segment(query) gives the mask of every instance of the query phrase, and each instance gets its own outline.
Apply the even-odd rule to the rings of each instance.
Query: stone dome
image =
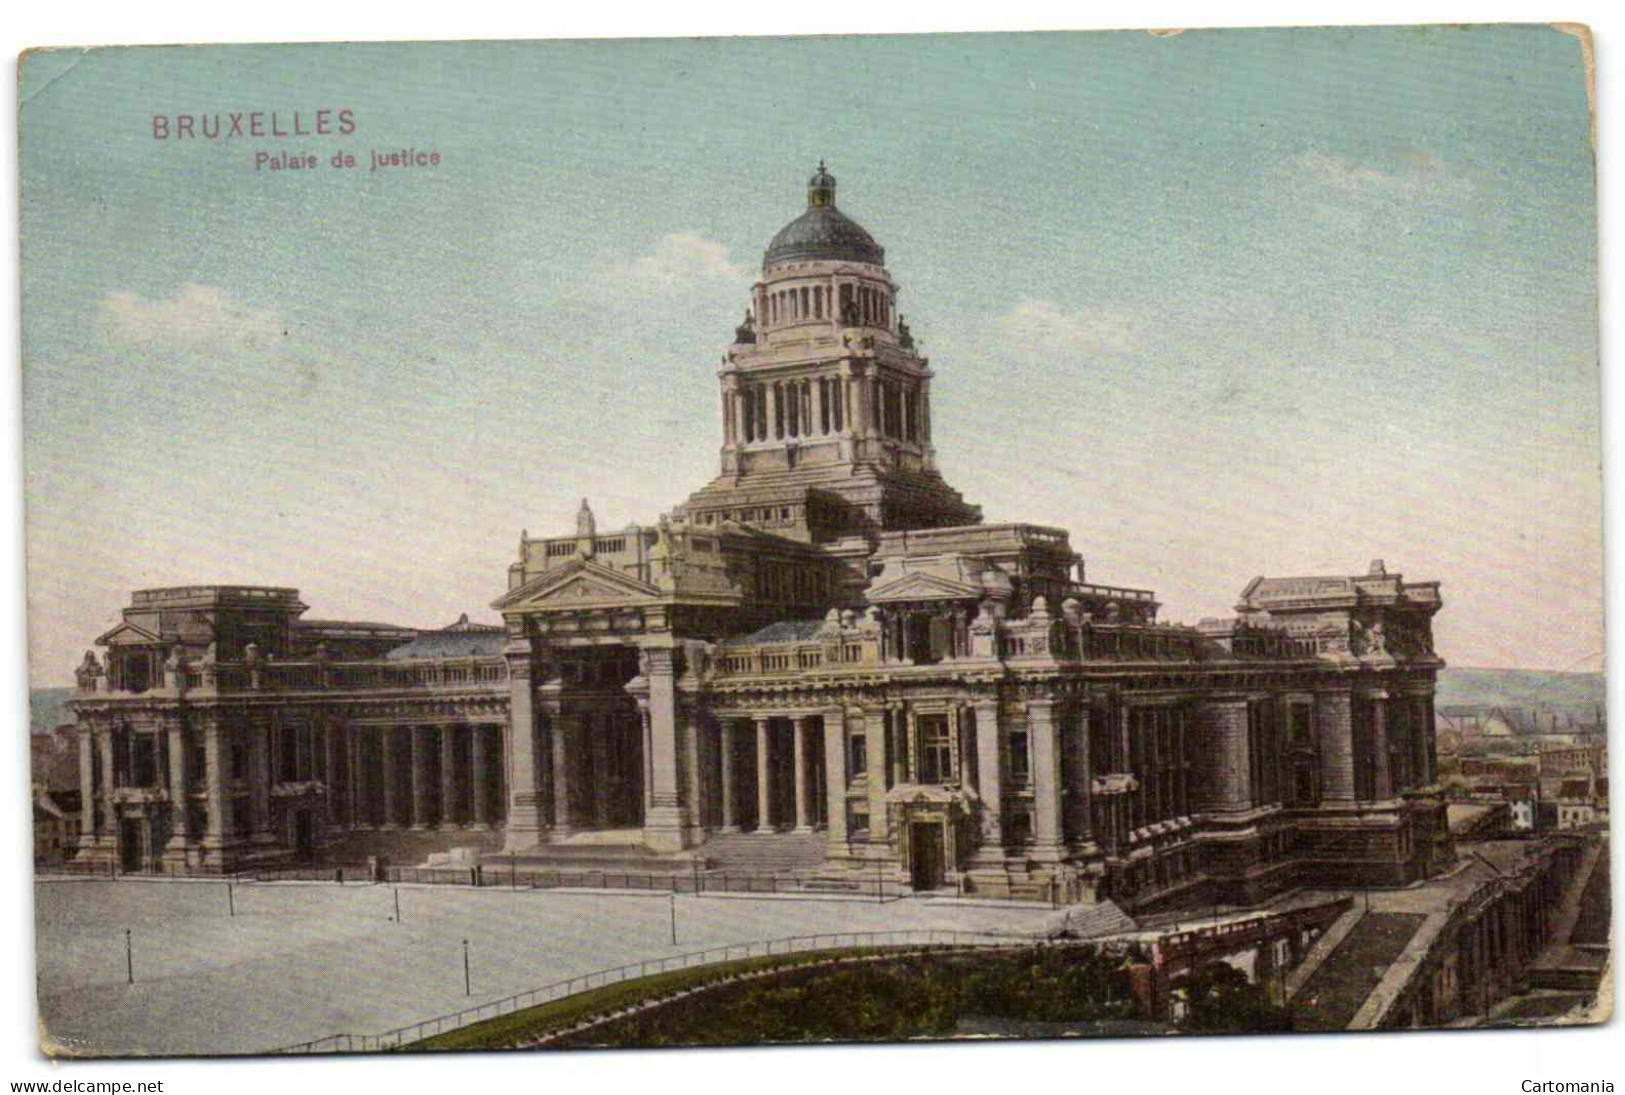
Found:
[[[808,209],[775,234],[764,256],[764,267],[784,262],[823,260],[850,261],[879,265],[884,265],[884,250],[864,228],[838,210],[835,203],[836,179],[821,162],[808,184]]]

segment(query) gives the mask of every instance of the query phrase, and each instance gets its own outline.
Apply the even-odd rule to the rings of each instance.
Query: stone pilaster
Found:
[[[1349,804],[1355,800],[1354,757],[1352,734],[1352,702],[1350,690],[1345,686],[1319,689],[1315,694],[1313,726],[1321,767],[1321,799],[1324,804]]]
[[[1062,817],[1060,747],[1053,700],[1029,700],[1026,705],[1029,735],[1033,754],[1034,838],[1031,853],[1033,859],[1043,862],[1054,862],[1062,857],[1063,842],[1061,824]]]

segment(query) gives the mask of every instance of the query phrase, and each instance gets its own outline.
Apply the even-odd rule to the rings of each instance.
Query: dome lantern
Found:
[[[764,268],[780,263],[827,260],[863,263],[878,266],[884,266],[884,250],[865,229],[836,208],[836,180],[821,160],[818,167],[807,184],[807,209],[775,235],[764,256]]]

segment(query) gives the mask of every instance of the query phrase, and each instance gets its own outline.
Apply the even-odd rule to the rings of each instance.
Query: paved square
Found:
[[[339,1032],[376,1033],[594,970],[711,946],[814,933],[923,928],[1034,931],[1052,914],[1043,909],[971,907],[914,898],[885,904],[678,896],[679,945],[671,946],[668,895],[623,895],[400,886],[401,924],[394,923],[391,886],[274,884],[235,887],[237,916],[229,917],[226,883],[73,880],[35,884],[36,942],[40,1011],[50,1037],[67,1050],[106,1055],[250,1054]],[[464,996],[461,940],[471,943],[474,997]],[[126,983],[124,929],[131,930],[136,984]]]

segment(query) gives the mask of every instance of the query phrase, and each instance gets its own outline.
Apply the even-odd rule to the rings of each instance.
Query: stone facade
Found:
[[[1376,561],[1360,577],[1258,578],[1244,589],[1235,618],[1186,626],[1163,623],[1152,591],[1091,582],[1064,529],[987,522],[937,471],[929,361],[918,353],[879,244],[835,206],[835,180],[821,166],[808,185],[808,209],[775,238],[720,369],[720,475],[651,525],[604,532],[584,500],[570,534],[521,540],[497,609],[505,623],[460,658],[443,642],[369,651],[365,627],[386,647],[385,625],[325,625],[326,643],[301,645],[297,591],[218,588],[138,592],[122,626],[104,637],[108,669],[87,655],[79,709],[87,801],[100,820],[82,839],[90,854],[227,867],[253,857],[317,853],[334,833],[394,827],[501,828],[505,854],[539,861],[616,830],[646,854],[705,860],[711,841],[821,834],[826,875],[860,871],[926,887],[1107,896],[1137,910],[1200,901],[1256,901],[1296,884],[1402,884],[1438,869],[1453,856],[1437,786],[1431,617],[1440,607],[1437,583],[1408,583]]]

